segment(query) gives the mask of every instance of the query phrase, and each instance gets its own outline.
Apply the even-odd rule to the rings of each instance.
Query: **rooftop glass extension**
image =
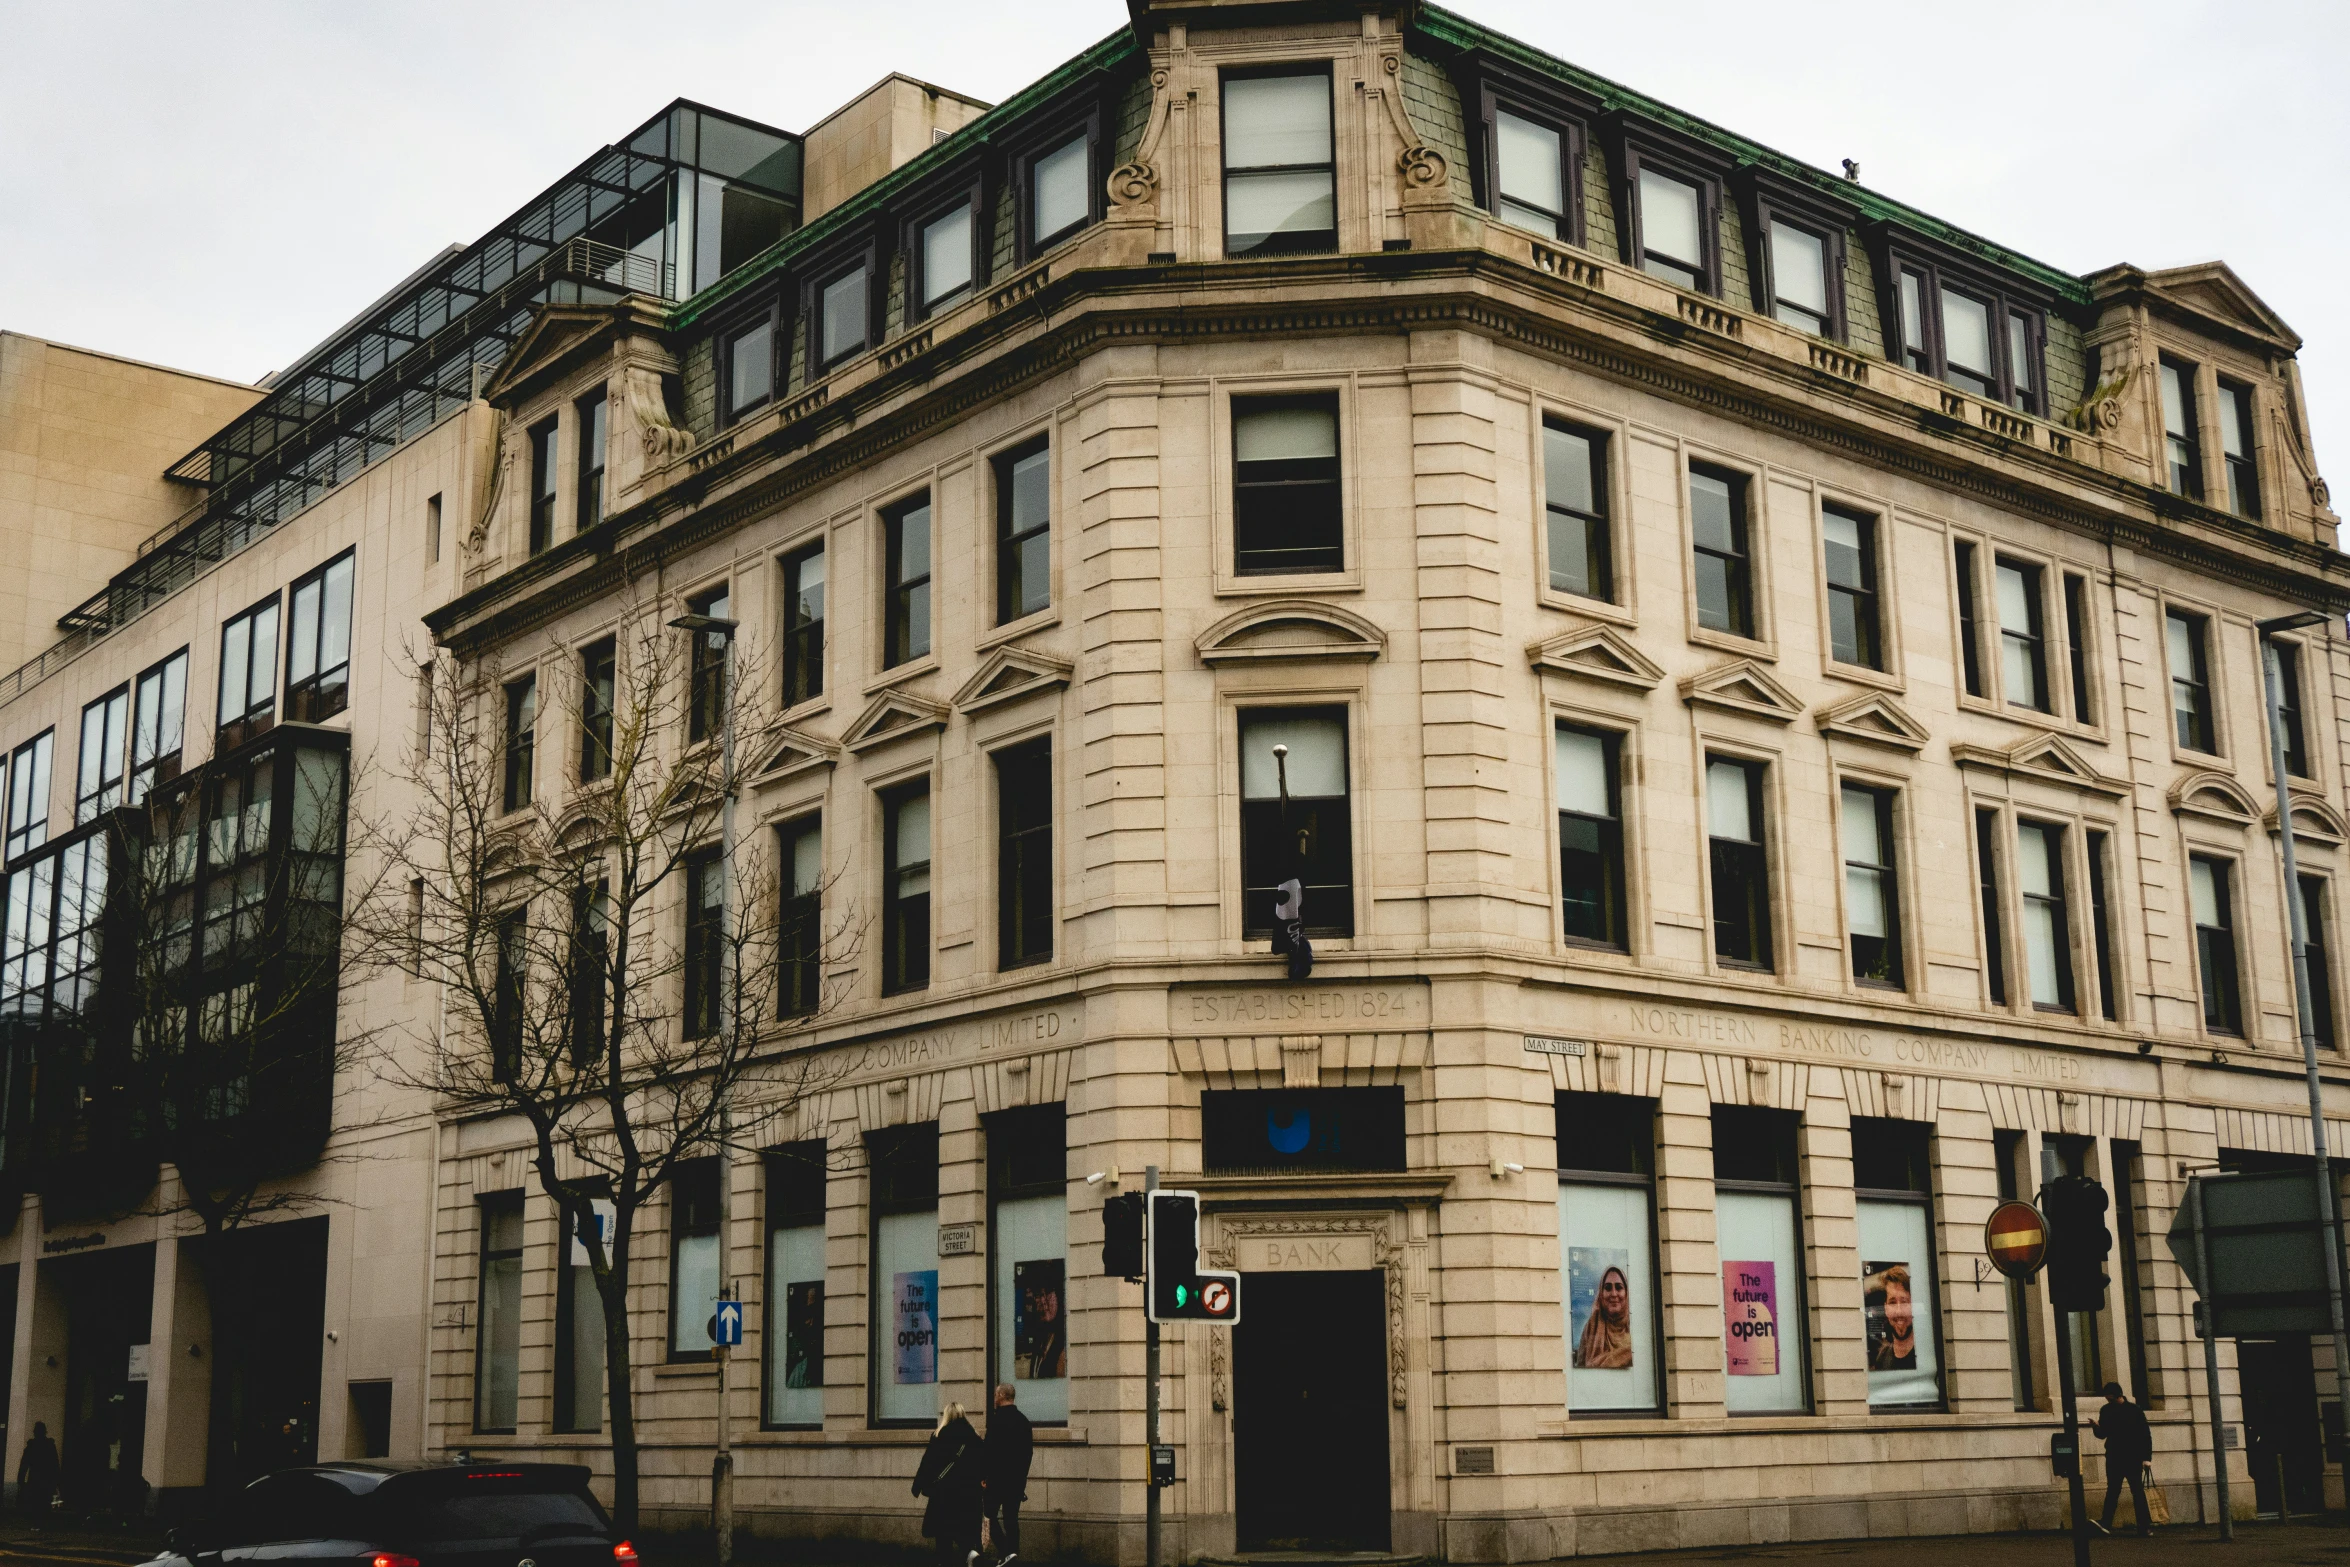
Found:
[[[263,400],[170,468],[169,477],[207,487],[206,499],[144,546],[139,559],[59,622],[66,632],[108,632],[468,401],[527,328],[538,304],[609,301],[629,292],[688,299],[799,225],[803,150],[799,137],[679,100],[618,144],[605,147],[477,241],[437,258],[272,382]]]

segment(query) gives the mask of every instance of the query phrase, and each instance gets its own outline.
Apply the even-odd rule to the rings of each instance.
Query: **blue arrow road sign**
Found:
[[[719,1346],[738,1347],[742,1344],[742,1313],[740,1303],[733,1300],[720,1300],[717,1304],[714,1322],[713,1342]]]

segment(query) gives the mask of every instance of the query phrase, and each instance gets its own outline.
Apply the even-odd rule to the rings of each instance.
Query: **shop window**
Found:
[[[2115,1262],[2121,1298],[2130,1394],[2141,1406],[2155,1403],[2149,1383],[2141,1259],[2140,1215],[2147,1207],[2142,1156],[2138,1142],[2117,1140],[2110,1143],[2116,1202],[2110,1225],[2115,1241]]]
[[[1222,81],[1223,193],[1227,257],[1336,250],[1337,246],[1331,84],[1327,67],[1272,74],[1226,75]]]
[[[999,1112],[986,1118],[991,1238],[991,1384],[1012,1384],[1019,1406],[1033,1422],[1065,1424],[1070,1412],[1069,1291],[1067,1256],[1067,1180],[1064,1106],[1056,1104]]]
[[[2013,1409],[2025,1412],[2037,1408],[2033,1338],[2036,1315],[2032,1282],[2008,1277],[2004,1286]],[[2020,1130],[1996,1129],[1993,1133],[1998,1198],[2003,1202],[2021,1200],[2020,1194],[2026,1187],[2026,1138]]]
[[[1871,1409],[1939,1407],[1943,1402],[1937,1259],[1934,1244],[1929,1128],[1925,1123],[1854,1117],[1851,1133],[1867,1350],[1869,1398]]]
[[[1802,1264],[1796,1148],[1797,1116],[1782,1111],[1716,1104],[1712,1112],[1716,1192],[1716,1236],[1722,1283],[1727,1409],[1731,1415],[1800,1412],[1809,1408],[1806,1290]]]
[[[1398,1171],[1406,1168],[1405,1105],[1401,1086],[1299,1090],[1205,1090],[1201,1097],[1202,1156],[1205,1170],[1228,1173],[1275,1173],[1287,1171]]]
[[[478,1203],[481,1240],[474,1429],[486,1433],[511,1433],[518,1427],[523,1231],[523,1195],[517,1191],[484,1195]]]
[[[1651,1100],[1604,1094],[1564,1093],[1555,1098],[1559,1225],[1566,1338],[1568,1407],[1573,1414],[1662,1412],[1661,1312],[1655,1231],[1655,1103]]]
[[[293,721],[320,722],[343,711],[348,703],[355,566],[355,552],[347,552],[294,584],[290,596],[287,659],[286,716]]]
[[[1620,735],[1560,724],[1555,735],[1563,931],[1566,939],[1622,950],[1627,944],[1625,857],[1620,800]]]
[[[1232,399],[1234,476],[1233,523],[1236,573],[1243,575],[1326,573],[1344,570],[1343,501],[1336,393],[1297,397]]]
[[[1354,931],[1347,721],[1343,708],[1246,710],[1240,716],[1243,937],[1270,938],[1276,926],[1274,911],[1284,882],[1294,879],[1302,885],[1302,916],[1307,935],[1348,936]],[[1284,758],[1274,756],[1276,745],[1287,749]]]
[[[1552,591],[1607,602],[1615,602],[1612,541],[1608,512],[1607,435],[1603,432],[1546,420],[1542,429],[1549,580]]]
[[[765,1157],[767,1257],[762,1424],[769,1428],[816,1429],[822,1427],[825,1379],[826,1263],[825,1255],[826,1147],[822,1141],[795,1142],[770,1151]]]
[[[719,1211],[722,1164],[716,1157],[681,1161],[669,1181],[670,1273],[668,1359],[673,1362],[709,1360],[715,1352],[711,1329],[723,1283]]]
[[[868,1134],[866,1141],[871,1203],[871,1289],[868,1303],[870,1418],[875,1426],[932,1426],[939,1411],[938,1126],[933,1122]]]

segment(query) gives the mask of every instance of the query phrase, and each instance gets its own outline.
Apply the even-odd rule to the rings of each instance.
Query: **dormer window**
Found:
[[[1226,255],[1230,257],[1328,251],[1337,249],[1331,79],[1326,67],[1275,74],[1227,75],[1222,83]]]
[[[1754,309],[1793,329],[1840,342],[1848,337],[1845,283],[1847,234],[1858,213],[1835,198],[1750,164],[1734,175],[1743,210]]]
[[[1087,224],[1093,216],[1092,137],[1082,130],[1028,163],[1026,240],[1029,254],[1037,254]]]
[[[1687,289],[1708,291],[1707,245],[1704,238],[1706,202],[1703,191],[1694,183],[1645,167],[1638,178],[1639,264],[1642,270]]]
[[[723,383],[727,391],[725,419],[730,424],[765,406],[773,399],[777,381],[776,367],[778,334],[775,313],[771,307],[753,320],[734,329],[723,338]]]
[[[1560,130],[1503,109],[1495,112],[1496,214],[1505,222],[1552,238],[1572,239],[1567,195],[1573,187],[1567,156],[1567,136]]]
[[[819,286],[816,331],[822,366],[827,369],[866,348],[870,334],[867,274],[863,261]]]
[[[927,316],[956,303],[969,294],[976,282],[978,265],[977,242],[979,226],[975,220],[973,197],[967,196],[955,206],[936,213],[916,225],[910,250],[915,276],[914,290],[919,300],[918,316]]]
[[[1894,250],[1889,257],[1896,281],[1892,291],[1898,322],[1890,336],[1898,342],[1900,364],[1988,401],[2036,414],[2045,413],[2045,325],[2041,307],[2015,299],[2003,287],[1948,271],[1941,263]]]

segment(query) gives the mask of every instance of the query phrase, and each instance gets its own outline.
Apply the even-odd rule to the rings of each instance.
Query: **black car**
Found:
[[[411,1463],[360,1461],[281,1471],[256,1481],[235,1496],[221,1518],[175,1531],[171,1545],[152,1567],[236,1567],[281,1562],[324,1567],[636,1567],[637,1553],[616,1532],[589,1489],[590,1471],[584,1467],[533,1463]]]

